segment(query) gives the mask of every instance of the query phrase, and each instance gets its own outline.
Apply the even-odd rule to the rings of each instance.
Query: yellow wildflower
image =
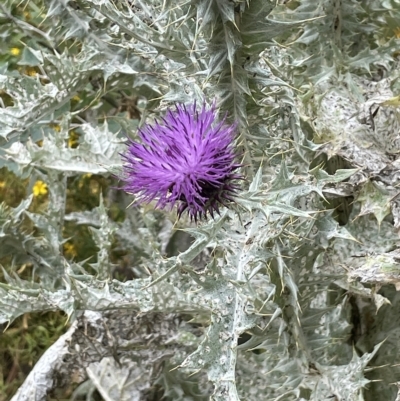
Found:
[[[36,70],[32,67],[27,67],[25,70],[25,74],[29,76],[36,76],[38,74]]]
[[[40,180],[39,180],[37,181],[36,181],[32,189],[33,195],[36,197],[47,194],[48,191],[47,184]]]
[[[74,244],[70,242],[66,242],[63,246],[64,254],[68,256],[73,257],[77,256],[77,252]]]
[[[68,147],[72,148],[76,148],[79,144],[78,138],[79,140],[79,134],[72,130],[72,131],[69,132],[68,145]]]
[[[6,184],[6,182],[2,181],[0,181],[0,189],[4,188]]]
[[[17,48],[18,47],[14,47],[10,49],[10,54],[13,56],[19,56],[21,52],[21,49]]]
[[[80,95],[76,95],[72,97],[72,100],[78,102],[82,99],[78,96]]]

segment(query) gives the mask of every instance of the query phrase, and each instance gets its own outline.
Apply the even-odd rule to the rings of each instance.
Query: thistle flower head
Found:
[[[123,171],[124,191],[136,195],[137,199],[136,203],[147,203],[157,199],[156,207],[170,209],[177,203],[179,218],[185,210],[196,221],[209,213],[213,216],[214,211],[219,212],[219,204],[226,205],[229,201],[233,200],[232,196],[238,188],[233,182],[242,177],[234,172],[240,165],[235,162],[235,154],[233,140],[235,125],[225,125],[225,118],[218,122],[215,105],[209,108],[205,105],[198,111],[195,103],[189,106],[181,105],[176,105],[176,111],[168,111],[162,121],[146,125],[139,130],[140,144],[129,140],[126,153],[122,155],[125,162]]]

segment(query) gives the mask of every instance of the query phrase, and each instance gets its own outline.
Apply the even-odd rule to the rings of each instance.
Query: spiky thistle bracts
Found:
[[[169,110],[161,121],[143,126],[139,131],[140,144],[129,139],[126,152],[122,156],[125,162],[122,175],[125,191],[136,196],[136,203],[148,203],[156,199],[156,208],[171,208],[176,204],[179,218],[186,210],[195,222],[210,213],[213,217],[215,212],[219,212],[219,205],[228,205],[238,188],[235,182],[242,177],[235,172],[240,166],[235,160],[236,156],[233,140],[236,126],[225,124],[225,118],[219,121],[215,105],[208,107],[204,105],[198,111],[195,103],[188,106],[178,104],[175,111]]]

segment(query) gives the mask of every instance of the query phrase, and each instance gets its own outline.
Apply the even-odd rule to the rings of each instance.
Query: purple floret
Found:
[[[176,111],[168,111],[162,121],[143,126],[138,132],[142,143],[136,143],[129,139],[127,151],[122,156],[125,162],[123,171],[124,191],[137,196],[136,203],[147,203],[157,199],[156,207],[170,209],[177,203],[179,218],[185,210],[195,221],[209,213],[213,216],[214,211],[219,212],[219,204],[227,205],[238,188],[233,181],[242,178],[233,172],[241,166],[234,161],[236,156],[233,141],[236,125],[225,125],[225,119],[218,122],[215,106],[208,108],[204,104],[201,110],[197,112],[195,103],[189,106],[181,105],[176,105]]]

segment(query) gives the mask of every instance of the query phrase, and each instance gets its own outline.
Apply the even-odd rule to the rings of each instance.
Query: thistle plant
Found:
[[[38,361],[20,359],[21,353],[0,337],[0,395],[15,401],[78,398],[94,401],[100,393],[104,400],[249,401],[264,399],[274,401],[386,401],[399,399],[399,235],[400,220],[399,175],[399,9],[397,0],[232,0],[114,0],[0,0],[0,47],[0,164],[8,173],[1,179],[0,230],[0,326],[22,334],[31,320],[37,321],[43,312],[58,311],[65,314],[66,330]],[[19,180],[27,195],[9,200],[11,180]],[[11,378],[22,377],[18,392],[9,390]],[[119,191],[117,177],[122,178],[124,191]],[[26,378],[25,370],[18,367],[33,366]]]
[[[235,130],[235,125],[226,126],[223,120],[219,122],[216,118],[215,105],[208,109],[204,104],[201,110],[197,110],[195,103],[187,107],[183,105],[177,105],[175,112],[169,110],[162,122],[144,126],[138,131],[142,144],[129,141],[127,150],[123,157],[126,163],[124,169],[125,191],[137,195],[137,202],[149,202],[157,198],[156,207],[163,208],[179,203],[178,210],[179,217],[186,210],[195,221],[209,213],[213,216],[215,211],[219,213],[219,204],[225,204],[230,201],[237,187],[233,182],[241,177],[234,172],[239,166],[235,161],[235,152],[233,142],[233,137]]]

